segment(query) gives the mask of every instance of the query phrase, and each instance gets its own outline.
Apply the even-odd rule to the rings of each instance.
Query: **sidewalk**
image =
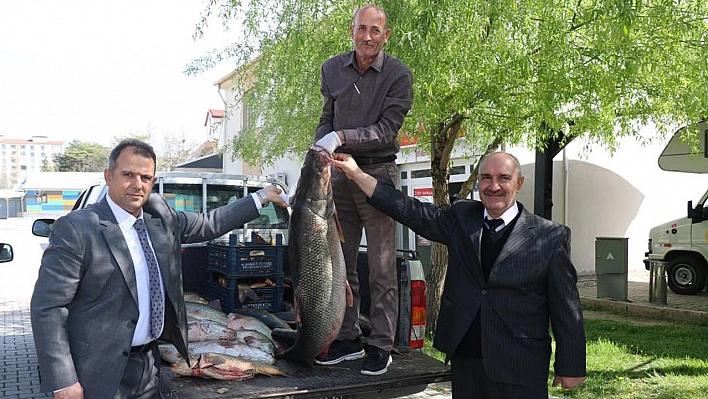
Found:
[[[674,321],[694,323],[708,323],[708,294],[705,290],[695,295],[677,295],[667,288],[667,300],[665,305],[649,303],[649,272],[634,272],[628,276],[627,287],[627,301],[597,297],[597,279],[596,275],[579,276],[578,287],[582,305],[617,311],[639,316],[656,318]]]

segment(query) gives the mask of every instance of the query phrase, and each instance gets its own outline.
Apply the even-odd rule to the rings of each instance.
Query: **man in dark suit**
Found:
[[[60,218],[54,223],[42,261],[31,302],[31,318],[38,359],[42,391],[54,392],[54,398],[164,398],[169,394],[161,382],[159,371],[159,354],[155,343],[158,338],[172,343],[186,357],[187,329],[181,270],[181,244],[205,241],[222,235],[259,215],[259,209],[270,201],[286,206],[278,188],[271,186],[233,203],[204,214],[174,211],[160,195],[150,195],[155,182],[156,157],[151,145],[135,140],[124,140],[112,150],[104,175],[108,188],[108,195],[94,206],[72,212]]]
[[[550,322],[556,342],[554,385],[569,389],[579,386],[585,380],[585,337],[575,269],[570,258],[570,229],[530,213],[515,199],[524,182],[518,160],[510,154],[497,151],[480,161],[479,186],[480,202],[472,200],[458,200],[447,210],[407,197],[393,187],[381,184],[361,170],[348,155],[336,155],[335,165],[360,187],[373,205],[425,238],[446,244],[449,251],[449,262],[433,346],[450,356],[452,367],[452,393],[456,398],[515,399],[522,398],[539,399],[548,397],[548,371],[551,353]]]

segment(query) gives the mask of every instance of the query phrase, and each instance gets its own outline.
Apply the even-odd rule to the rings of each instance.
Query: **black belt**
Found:
[[[155,347],[157,341],[153,341],[142,345],[136,346],[131,347],[130,352],[133,353],[143,353],[147,352],[151,350]]]
[[[396,155],[392,155],[385,157],[353,157],[359,166],[363,165],[369,165],[390,162],[396,160]]]

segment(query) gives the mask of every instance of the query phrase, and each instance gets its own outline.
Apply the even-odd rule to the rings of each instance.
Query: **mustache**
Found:
[[[506,193],[503,191],[505,190],[500,189],[495,191],[493,190],[484,190],[483,193],[485,195],[498,195]]]

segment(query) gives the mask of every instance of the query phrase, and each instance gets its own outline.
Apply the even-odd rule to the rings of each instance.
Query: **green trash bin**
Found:
[[[596,261],[595,262],[595,269],[597,281],[597,298],[602,299],[609,299],[621,301],[627,301],[628,295],[628,238],[620,237],[596,237],[595,248]]]

